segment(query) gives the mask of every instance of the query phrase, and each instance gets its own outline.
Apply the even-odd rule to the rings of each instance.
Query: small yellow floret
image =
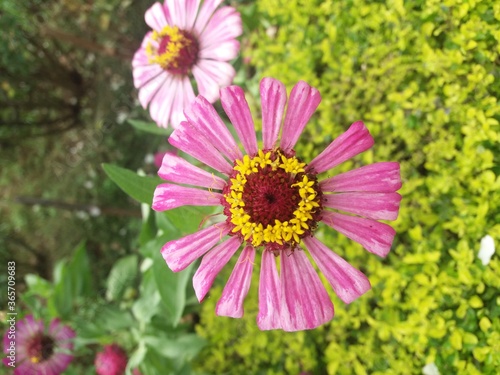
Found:
[[[164,37],[169,37],[169,41],[164,52],[158,55],[158,47],[153,46],[151,41],[146,47],[146,53],[148,56],[149,63],[154,64],[159,64],[162,68],[167,69],[178,68],[178,58],[182,49],[191,44],[191,41],[182,34],[177,26],[172,27],[170,26],[165,26],[160,32],[154,31],[152,33],[151,39],[157,43],[153,44],[159,44]]]

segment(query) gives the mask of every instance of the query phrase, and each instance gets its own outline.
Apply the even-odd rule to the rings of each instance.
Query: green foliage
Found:
[[[498,297],[500,265],[497,255],[484,267],[476,256],[481,238],[489,233],[498,245],[500,238],[500,106],[497,99],[500,93],[498,70],[500,5],[491,1],[429,1],[407,2],[389,0],[385,2],[347,1],[259,0],[257,5],[261,22],[250,38],[253,46],[245,51],[257,69],[257,78],[272,76],[285,82],[289,88],[301,79],[318,88],[323,99],[316,116],[311,121],[297,147],[297,155],[314,155],[356,120],[363,119],[375,138],[374,149],[337,168],[334,173],[377,161],[395,160],[401,162],[403,182],[400,218],[393,224],[398,234],[386,262],[365,252],[356,244],[329,230],[320,230],[318,234],[333,249],[367,274],[374,289],[348,306],[336,300],[336,316],[331,323],[313,332],[291,334],[280,332],[258,332],[255,326],[257,278],[246,303],[247,315],[242,322],[213,317],[217,292],[204,305],[199,333],[210,341],[211,350],[206,350],[199,362],[200,368],[211,373],[267,373],[284,374],[305,371],[334,374],[420,374],[425,364],[435,362],[441,373],[494,374],[500,365],[500,301]]]

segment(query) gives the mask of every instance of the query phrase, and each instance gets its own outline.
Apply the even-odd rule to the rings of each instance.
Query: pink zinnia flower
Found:
[[[216,10],[222,0],[206,0],[200,5],[200,0],[167,0],[163,5],[157,2],[145,13],[145,21],[153,30],[146,34],[141,46],[133,58],[133,74],[135,87],[139,89],[139,101],[144,108],[149,107],[151,117],[160,127],[167,127],[169,123],[175,128],[184,118],[183,110],[195,97],[190,79],[192,75],[196,81],[198,92],[213,104],[219,97],[219,88],[231,84],[236,70],[227,62],[237,56],[240,46],[236,38],[243,32],[240,14],[234,8],[227,6]]]
[[[16,322],[15,339],[10,338],[12,331],[7,331],[4,337],[4,351],[7,357],[3,359],[4,364],[8,365],[10,361],[9,357],[12,350],[12,342],[15,342],[15,368],[13,372],[14,375],[41,374],[48,375],[59,375],[67,368],[73,358],[71,354],[73,347],[72,341],[75,336],[75,332],[67,326],[62,325],[58,319],[52,319],[49,327],[45,327],[41,320],[35,320],[32,315],[28,315],[22,320]]]
[[[104,351],[97,353],[95,360],[96,373],[99,375],[124,375],[128,360],[127,356],[124,350],[119,346],[115,344],[104,346]]]
[[[257,324],[261,330],[276,329],[291,331],[314,328],[332,319],[334,312],[332,302],[301,245],[303,244],[340,299],[348,304],[371,288],[365,276],[313,236],[318,224],[322,222],[362,245],[366,250],[382,257],[388,255],[395,233],[391,227],[376,220],[393,220],[397,218],[401,196],[395,192],[401,187],[400,168],[397,162],[382,162],[365,166],[318,181],[318,175],[367,150],[375,143],[363,122],[356,122],[308,164],[296,156],[293,148],[310,117],[319,105],[321,97],[316,89],[301,81],[292,89],[284,121],[281,125],[287,98],[286,90],[282,82],[265,77],[260,84],[262,107],[262,147],[258,145],[250,111],[241,88],[232,86],[220,90],[222,105],[243,145],[246,155],[242,154],[232,135],[209,102],[200,95],[185,112],[188,122],[182,122],[169,138],[171,144],[214,169],[212,174],[192,165],[178,156],[165,158],[158,173],[161,178],[178,184],[164,183],[156,188],[153,201],[153,210],[162,211],[185,205],[221,206],[225,220],[182,238],[168,242],[161,251],[166,263],[175,272],[183,270],[196,259],[205,254],[192,280],[198,300],[203,300],[217,275],[242,244],[243,249],[215,309],[218,316],[243,317],[243,301],[249,289],[256,250],[262,251]],[[204,189],[182,186],[177,184],[193,185]],[[280,262],[279,275],[276,260]]]

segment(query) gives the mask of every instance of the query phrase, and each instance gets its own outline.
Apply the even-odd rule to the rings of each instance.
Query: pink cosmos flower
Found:
[[[152,209],[162,211],[185,205],[221,206],[225,220],[182,238],[165,243],[161,251],[168,266],[175,272],[181,271],[202,255],[201,263],[193,278],[193,285],[199,301],[203,300],[218,273],[243,244],[239,258],[216,306],[217,315],[243,317],[243,301],[249,289],[252,271],[257,250],[262,253],[259,289],[259,308],[257,323],[261,330],[278,329],[293,331],[314,328],[332,319],[334,312],[332,303],[309,258],[300,245],[305,247],[340,299],[348,304],[370,289],[370,283],[365,276],[313,236],[320,221],[360,244],[368,251],[385,258],[389,251],[396,232],[389,226],[376,220],[396,220],[401,197],[396,191],[401,187],[400,168],[397,162],[379,162],[319,180],[318,175],[369,149],[375,142],[362,121],[356,122],[307,164],[295,154],[294,147],[306,124],[320,103],[321,97],[316,89],[301,81],[291,91],[286,114],[282,123],[287,96],[285,87],[280,81],[265,77],[260,84],[262,108],[262,146],[258,144],[250,111],[241,88],[234,86],[221,89],[222,105],[244,147],[245,156],[213,106],[201,95],[184,111],[187,118],[170,136],[169,143],[212,168],[214,172],[210,173],[192,165],[179,156],[164,158],[159,177],[177,184],[163,183],[155,189]],[[280,262],[279,273],[276,261]]]
[[[128,360],[127,356],[124,350],[119,346],[115,344],[104,346],[104,351],[97,353],[95,360],[96,373],[99,375],[124,375]]]
[[[222,0],[204,0],[200,7],[200,0],[166,0],[164,4],[156,3],[146,11],[145,21],[153,29],[146,34],[141,46],[135,54],[132,62],[135,87],[139,89],[139,101],[144,108],[149,107],[150,116],[160,127],[167,127],[169,123],[175,128],[184,118],[183,110],[195,97],[190,79],[193,75],[199,93],[212,103],[219,99],[219,88],[230,85],[235,75],[235,69],[227,62],[237,56],[240,46],[236,38],[243,32],[240,14],[233,8],[228,6],[217,9]]]
[[[63,373],[73,359],[71,352],[73,349],[73,344],[72,340],[75,336],[75,332],[67,326],[62,325],[58,319],[52,319],[49,327],[45,327],[41,320],[35,320],[32,315],[28,315],[24,319],[17,322],[15,331],[7,331],[3,340],[6,357],[2,360],[8,367],[11,359],[8,357],[13,355],[15,360],[15,368],[13,372],[14,375],[29,375],[33,374],[56,375]],[[16,349],[12,354],[12,347]],[[14,333],[14,338],[10,334]]]

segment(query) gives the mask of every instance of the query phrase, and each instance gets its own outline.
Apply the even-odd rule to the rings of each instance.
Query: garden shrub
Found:
[[[348,306],[334,297],[336,316],[331,323],[313,331],[290,333],[280,331],[260,332],[256,326],[258,267],[254,270],[253,284],[245,305],[247,315],[241,320],[214,317],[214,307],[221,289],[216,289],[203,305],[198,332],[211,343],[198,361],[199,368],[209,373],[248,374],[297,374],[303,371],[321,374],[421,374],[425,364],[434,363],[442,374],[495,374],[500,365],[500,262],[496,254],[485,267],[477,257],[481,238],[487,234],[492,236],[498,249],[500,237],[500,107],[499,103],[500,3],[494,1],[438,0],[404,2],[399,0],[377,1],[259,0],[256,6],[261,25],[252,33],[245,55],[256,68],[255,82],[265,75],[283,80],[289,89],[300,79],[320,89],[323,100],[297,148],[298,155],[305,155],[306,162],[354,121],[362,119],[375,137],[375,145],[372,150],[337,168],[339,172],[355,166],[378,161],[392,160],[400,162],[404,186],[400,191],[403,196],[399,219],[394,224],[397,234],[391,253],[383,260],[366,252],[358,245],[331,230],[321,229],[318,234],[330,247],[367,274],[374,289]],[[230,270],[228,266],[221,281],[227,280]]]

